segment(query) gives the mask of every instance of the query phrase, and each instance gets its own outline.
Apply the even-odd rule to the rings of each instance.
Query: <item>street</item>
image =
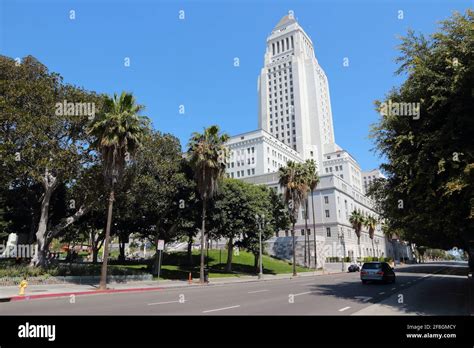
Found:
[[[396,269],[397,280],[395,284],[362,284],[359,279],[359,272],[300,277],[289,279],[192,287],[171,288],[141,293],[123,293],[76,296],[72,304],[69,297],[31,300],[5,303],[0,303],[0,315],[7,315],[469,315],[470,299],[467,272],[467,264],[462,262],[435,262],[431,263],[403,266]]]

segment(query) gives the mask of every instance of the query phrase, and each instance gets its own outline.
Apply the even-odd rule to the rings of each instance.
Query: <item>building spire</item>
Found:
[[[294,15],[294,13],[291,9],[288,13],[288,14],[281,18],[281,19],[275,27],[275,29],[280,27],[288,25],[296,22]]]

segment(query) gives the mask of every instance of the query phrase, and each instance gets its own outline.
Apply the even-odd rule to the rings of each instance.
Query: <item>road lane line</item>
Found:
[[[240,307],[240,305],[236,305],[236,306],[225,307],[216,309],[208,310],[201,312],[203,313],[207,313],[212,312],[225,310],[230,309],[236,308]]]
[[[395,287],[390,290],[396,290],[396,287]]]
[[[346,307],[339,309],[339,312],[342,312],[351,308],[352,307],[347,306],[349,307]]]
[[[313,291],[308,291],[310,292],[306,292],[295,294],[292,295],[296,297],[297,296],[308,294],[313,293]]]
[[[380,292],[379,295],[381,295],[385,294],[385,292]]]
[[[366,302],[370,300],[371,298],[372,300],[372,297],[362,296],[355,296],[356,299],[359,299],[363,301],[364,302]]]
[[[163,302],[152,303],[148,303],[148,305],[158,305],[165,304],[176,303],[180,303],[180,302],[179,300],[175,301],[171,301]],[[182,303],[182,302],[186,302],[185,300],[181,302]]]
[[[263,292],[270,291],[268,290],[257,290],[255,291],[249,291],[248,294],[258,293]]]

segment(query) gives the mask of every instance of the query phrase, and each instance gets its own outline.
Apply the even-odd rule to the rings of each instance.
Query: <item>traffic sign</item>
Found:
[[[164,250],[164,246],[165,242],[164,240],[158,240],[157,250]]]

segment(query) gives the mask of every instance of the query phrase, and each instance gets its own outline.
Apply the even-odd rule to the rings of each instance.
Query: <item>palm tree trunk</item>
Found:
[[[204,245],[206,241],[205,234],[205,228],[206,208],[206,197],[203,198],[202,218],[201,239],[201,248],[200,269],[200,283],[204,285],[204,272],[205,254]]]
[[[314,262],[315,270],[317,270],[317,245],[315,222],[315,214],[314,205],[313,190],[311,190],[312,206],[313,227],[313,234],[314,246],[313,244],[314,252],[314,258],[315,258]]]
[[[292,264],[293,272],[293,276],[295,276],[297,275],[296,270],[296,255],[295,250],[296,252],[295,243],[295,223],[293,223],[292,230],[292,240],[293,258],[293,266]]]
[[[109,200],[108,211],[106,230],[105,236],[104,249],[104,257],[101,270],[101,275],[99,289],[105,290],[107,286],[107,266],[109,251],[110,233],[112,217],[114,197],[114,188],[112,183]]]
[[[305,206],[305,237],[304,235],[305,241],[305,267],[309,267],[308,266],[310,263],[310,254],[308,228],[308,212],[307,214],[308,206],[308,200],[306,197]]]
[[[360,242],[360,236],[358,236],[358,241],[359,257],[359,263],[361,263],[362,259],[361,249]]]

